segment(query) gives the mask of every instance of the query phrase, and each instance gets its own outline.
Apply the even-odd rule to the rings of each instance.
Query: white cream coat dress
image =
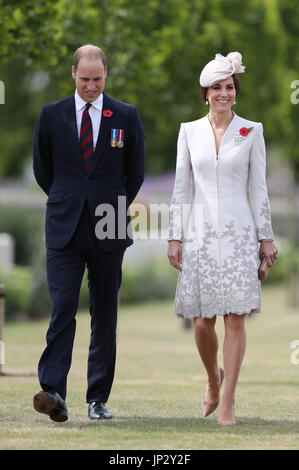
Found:
[[[217,157],[214,132],[207,116],[195,121],[181,124],[178,140],[176,174],[170,214],[169,240],[179,240],[184,242],[182,268],[178,280],[175,298],[174,311],[177,316],[188,318],[202,317],[206,318],[231,313],[250,315],[261,311],[261,284],[258,278],[259,257],[258,252],[258,241],[262,239],[273,239],[269,201],[265,177],[266,171],[266,155],[262,124],[244,119],[235,114],[224,134]],[[184,229],[181,218],[178,213],[184,206],[192,204],[188,227]],[[194,245],[188,234],[191,227],[202,242]],[[242,137],[239,132],[242,127],[252,128],[247,136]]]

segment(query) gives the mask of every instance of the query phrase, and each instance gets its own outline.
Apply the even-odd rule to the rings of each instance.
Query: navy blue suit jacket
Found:
[[[96,207],[100,204],[111,204],[115,210],[115,237],[98,240],[101,248],[105,251],[117,251],[125,248],[133,243],[132,238],[127,234],[123,237],[124,227],[120,230],[122,234],[119,238],[118,221],[118,196],[125,196],[126,208],[131,204],[143,183],[144,175],[145,154],[144,141],[145,137],[141,121],[136,107],[111,98],[103,93],[103,111],[99,133],[90,168],[87,174],[80,149],[76,120],[75,102],[74,95],[54,103],[47,104],[42,109],[38,119],[34,135],[33,158],[34,175],[38,183],[48,196],[46,215],[46,247],[62,249],[70,240],[76,228],[87,196],[95,226],[100,219],[95,214]],[[120,148],[111,146],[111,129],[124,129],[124,146]],[[131,221],[128,214],[125,218],[126,225]],[[112,112],[110,117],[105,116],[107,110]]]

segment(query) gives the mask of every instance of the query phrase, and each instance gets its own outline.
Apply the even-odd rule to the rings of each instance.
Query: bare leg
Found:
[[[194,320],[195,340],[199,353],[208,376],[208,383],[205,395],[205,400],[210,403],[214,403],[219,401],[220,379],[217,356],[218,348],[218,338],[215,330],[216,316],[211,319],[205,318],[197,318]]]
[[[234,405],[235,391],[239,375],[242,362],[244,357],[246,345],[245,315],[230,314],[224,316],[225,334],[223,350],[223,355],[225,379],[225,383],[219,414],[218,424],[225,425],[232,425],[236,424],[233,406]]]

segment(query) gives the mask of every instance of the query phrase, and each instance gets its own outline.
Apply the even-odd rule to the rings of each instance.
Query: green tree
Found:
[[[60,7],[60,2],[54,2],[50,0],[41,0],[37,1],[31,0],[0,0],[0,55],[1,61],[16,58],[30,59],[34,64],[46,67],[50,65],[57,65],[61,56],[65,53],[65,45],[61,42],[62,34],[62,17],[63,11]]]
[[[240,4],[239,0],[166,0],[162,2],[158,0],[75,0],[42,1],[36,2],[25,0],[7,2],[0,0],[1,11],[0,50],[3,59],[21,57],[27,68],[39,68],[48,73],[50,78],[49,89],[56,92],[54,101],[74,92],[74,85],[71,75],[72,56],[75,49],[85,43],[96,43],[105,50],[108,61],[107,93],[120,99],[138,105],[147,135],[147,173],[156,173],[175,168],[177,134],[180,122],[196,119],[208,112],[201,100],[198,79],[202,67],[218,52],[225,54],[238,49],[243,55],[246,73],[240,77],[241,91],[235,109],[238,114],[263,122],[267,141],[278,145],[296,170],[297,180],[299,156],[295,127],[299,108],[290,103],[290,82],[297,78],[298,60],[294,58],[293,46],[298,35],[296,20],[298,12],[297,2],[290,0],[253,0]],[[15,150],[20,160],[17,165],[5,164],[3,171],[19,173],[22,160],[29,154],[29,129],[32,125],[31,118],[24,126],[23,152]],[[17,104],[8,112],[21,115],[23,110],[36,118],[44,96],[35,93],[34,103],[18,111]],[[11,160],[13,156],[13,142],[9,149],[7,141],[15,141],[16,149],[22,139],[14,137],[6,126],[6,138],[3,144],[3,159]]]

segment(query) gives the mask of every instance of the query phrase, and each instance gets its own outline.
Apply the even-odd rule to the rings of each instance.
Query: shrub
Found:
[[[0,273],[0,282],[5,285],[5,318],[9,320],[19,315],[24,316],[28,311],[31,295],[32,272],[30,268],[26,267],[15,266],[12,272],[9,276]]]
[[[6,205],[4,206],[0,206],[0,233],[3,232],[8,233],[13,236],[15,244],[15,263],[19,265],[30,265],[37,245],[41,237],[41,233],[43,222],[43,215],[39,212],[33,212],[28,209],[10,205]]]
[[[130,303],[162,299],[170,298],[174,297],[178,273],[169,265],[168,260],[153,259],[152,260],[143,265],[133,266],[135,265],[124,265],[123,270],[123,279],[119,294],[120,303]]]
[[[296,273],[298,276],[299,270],[299,249],[292,249],[288,249],[284,251],[280,251],[278,255],[278,259],[275,261],[274,265],[269,272],[267,279],[262,284],[270,284],[289,280],[292,275]]]

